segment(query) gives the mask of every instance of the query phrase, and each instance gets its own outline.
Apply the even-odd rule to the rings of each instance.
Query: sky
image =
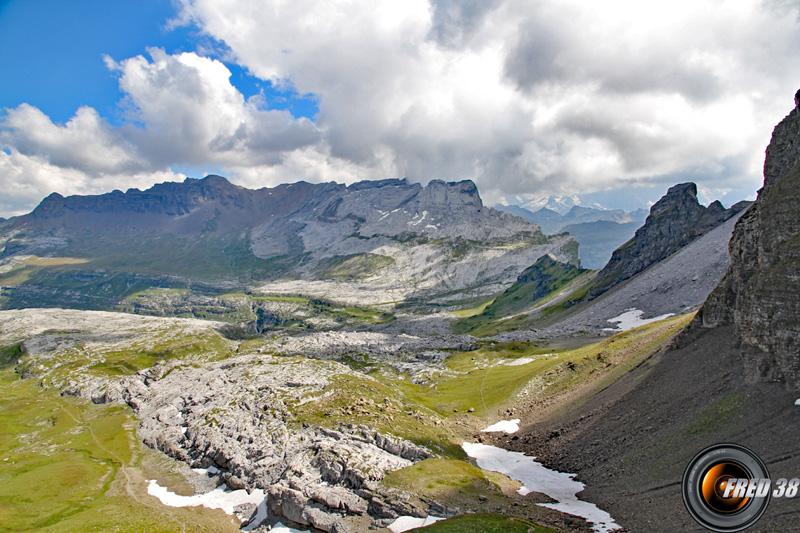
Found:
[[[401,176],[413,181],[473,179],[486,202],[536,206],[549,195],[568,197],[584,204],[629,209],[647,206],[677,182],[696,181],[703,201],[720,198],[727,204],[754,196],[762,181],[763,154],[774,125],[793,108],[793,93],[800,87],[800,0],[677,0],[670,2],[551,0],[273,0],[176,0],[120,1],[0,0],[0,217],[29,212],[47,193],[93,194],[218,173],[243,186],[260,187],[301,180],[349,182]]]

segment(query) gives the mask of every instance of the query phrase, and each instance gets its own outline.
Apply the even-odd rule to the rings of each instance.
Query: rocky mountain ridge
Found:
[[[502,211],[517,215],[538,225],[544,233],[549,235],[566,231],[565,228],[570,225],[597,222],[601,221],[619,223],[617,224],[639,223],[645,220],[647,212],[644,208],[628,212],[620,209],[602,209],[577,205],[573,205],[569,209],[562,213],[547,207],[543,207],[535,211],[514,205],[498,205],[494,207]]]
[[[732,261],[726,276],[702,308],[698,320],[704,328],[732,325],[741,344],[753,352],[744,358],[750,379],[780,380],[795,388],[800,382],[800,282],[800,216],[797,209],[800,204],[800,106],[796,106],[775,128],[766,153],[764,168],[764,184],[753,207],[745,213],[736,226],[730,245]]]
[[[24,282],[8,286],[0,274],[0,286],[7,286],[9,299],[28,305],[71,305],[75,300],[64,300],[57,289],[83,284],[86,278],[96,278],[97,292],[108,295],[110,285],[137,286],[147,283],[141,276],[153,276],[153,286],[160,286],[164,277],[176,278],[180,287],[197,281],[228,287],[240,287],[271,280],[316,280],[327,286],[344,281],[351,285],[367,279],[366,286],[396,293],[399,298],[467,290],[492,291],[512,282],[518,273],[546,253],[577,265],[577,244],[570,236],[545,237],[537,226],[521,218],[484,207],[475,183],[468,180],[457,182],[432,181],[424,186],[398,178],[349,184],[300,182],[253,190],[231,184],[223,177],[213,175],[180,183],[162,183],[144,191],[134,189],[93,196],[48,195],[32,213],[0,222],[0,266],[25,256],[79,258],[85,265],[68,267],[28,269]],[[113,275],[121,273],[137,282],[106,282]]]
[[[718,200],[706,207],[700,204],[697,198],[697,186],[690,182],[676,185],[670,188],[664,196],[653,205],[644,225],[637,230],[633,238],[616,250],[607,264],[598,274],[587,295],[588,300],[596,298],[614,286],[666,258],[694,240],[726,221],[747,207],[749,202],[740,202],[727,209]]]

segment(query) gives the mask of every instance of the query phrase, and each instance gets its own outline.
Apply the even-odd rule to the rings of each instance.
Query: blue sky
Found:
[[[169,29],[167,23],[176,16],[175,4],[169,0],[148,0],[135,2],[99,0],[1,0],[0,5],[0,63],[3,67],[5,83],[0,83],[0,108],[10,108],[25,102],[36,106],[58,122],[66,122],[80,105],[90,105],[115,124],[121,120],[119,103],[123,96],[119,89],[116,75],[104,65],[103,55],[121,59],[141,54],[149,47],[159,47],[170,53],[192,51],[201,46],[208,50],[224,46],[201,33],[192,25]],[[232,73],[231,82],[246,98],[263,91],[269,109],[288,109],[293,115],[314,118],[318,110],[314,95],[301,96],[292,91],[276,90],[269,81],[260,80],[248,74],[246,69],[234,63],[225,62]]]
[[[49,193],[93,194],[216,172],[250,188],[301,180],[346,182],[401,176],[423,184],[431,179],[474,179],[486,203],[530,203],[547,195],[574,196],[612,208],[635,209],[653,201],[676,182],[695,181],[703,199],[721,198],[725,204],[752,197],[760,185],[764,150],[773,127],[788,111],[800,82],[800,4],[793,2],[675,0],[668,5],[619,0],[594,3],[577,0],[454,2],[450,0],[354,0],[344,3],[315,0],[272,1],[230,0],[0,0],[0,217],[27,212]]]

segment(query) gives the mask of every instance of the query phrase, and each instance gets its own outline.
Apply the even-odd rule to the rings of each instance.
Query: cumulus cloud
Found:
[[[8,110],[0,125],[0,137],[9,158],[31,158],[67,175],[76,171],[87,177],[148,175],[179,166],[216,168],[243,184],[257,186],[300,179],[348,181],[399,175],[423,182],[433,178],[474,178],[489,201],[549,194],[586,194],[605,190],[694,179],[707,191],[734,191],[742,196],[759,187],[763,151],[773,126],[785,113],[800,82],[798,7],[797,2],[682,0],[662,5],[625,0],[603,2],[495,0],[374,0],[270,2],[267,6],[243,0],[183,0],[174,24],[194,24],[219,43],[227,61],[237,62],[255,77],[317,96],[320,111],[313,122],[266,108],[259,98],[246,99],[230,82],[230,72],[223,63],[196,51],[172,55],[156,49],[145,55],[106,62],[116,72],[130,112],[123,126],[110,126],[90,108],[81,108],[67,124],[58,125],[30,105]]]
[[[151,60],[139,55],[116,64],[110,59],[106,62],[120,73],[120,87],[132,104],[131,118],[143,125],[139,128],[128,128],[127,135],[156,166],[173,164],[196,165],[211,164],[225,166],[235,163],[253,165],[279,161],[281,153],[318,142],[318,132],[315,126],[305,118],[296,120],[287,111],[259,109],[260,99],[248,101],[230,82],[231,72],[220,61],[190,53],[170,55],[159,49],[150,49]]]
[[[81,107],[69,121],[62,126],[54,124],[49,117],[38,109],[27,104],[22,104],[16,108],[8,110],[0,125],[0,141],[26,156],[34,156],[46,159],[54,166],[99,173],[140,171],[142,163],[136,153],[135,148],[103,120],[93,108]]]
[[[300,91],[318,94],[320,103],[319,127],[323,130],[332,155],[357,164],[423,181],[433,177],[474,177],[485,191],[497,197],[536,192],[586,192],[621,186],[692,178],[717,188],[755,189],[759,184],[762,154],[772,126],[785,113],[800,79],[796,51],[800,43],[796,3],[681,1],[659,6],[630,0],[589,3],[577,0],[553,2],[494,1],[488,2],[416,1],[322,2],[311,0],[274,4],[263,10],[241,0],[185,0],[181,15],[226,44],[237,61],[265,80],[291,80]]]
[[[26,103],[6,111],[0,119],[0,143],[4,148],[0,178],[4,186],[3,213],[15,213],[31,206],[43,196],[55,191],[65,194],[100,192],[113,188],[126,189],[184,176],[169,169],[176,167],[253,168],[278,165],[294,151],[320,142],[320,131],[306,118],[295,119],[286,110],[266,110],[261,97],[248,100],[230,83],[231,73],[222,62],[190,52],[170,55],[159,49],[150,49],[149,57],[137,56],[117,62],[106,57],[106,65],[118,74],[128,112],[127,121],[121,126],[111,125],[91,107],[82,107],[63,125],[56,124],[40,110]]]

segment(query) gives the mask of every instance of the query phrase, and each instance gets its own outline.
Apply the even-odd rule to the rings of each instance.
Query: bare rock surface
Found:
[[[231,359],[199,368],[177,368],[161,378],[147,371],[127,382],[121,395],[134,408],[141,421],[140,434],[145,443],[196,467],[214,466],[223,471],[223,478],[232,488],[263,488],[268,490],[270,508],[274,514],[296,523],[330,531],[348,515],[368,515],[371,500],[377,499],[394,501],[378,484],[387,471],[398,469],[430,456],[429,451],[402,439],[378,433],[365,427],[344,426],[336,430],[295,423],[288,405],[317,394],[334,375],[351,373],[348,368],[335,362],[277,358],[259,354]],[[396,505],[389,503],[389,512],[406,513],[409,505],[404,501]],[[419,502],[415,513],[424,514],[428,508]]]
[[[85,397],[96,403],[116,402],[130,405],[140,421],[139,434],[144,443],[195,468],[218,468],[225,483],[233,489],[263,489],[269,493],[268,504],[274,516],[325,531],[359,531],[374,520],[383,520],[403,515],[426,516],[430,504],[404,492],[385,488],[380,483],[386,473],[432,456],[430,451],[402,438],[378,432],[366,426],[342,425],[329,428],[306,424],[294,417],[291,407],[320,398],[321,391],[330,384],[332,378],[356,373],[348,367],[335,361],[302,357],[275,356],[262,353],[233,355],[222,360],[170,359],[129,376],[117,377],[81,370],[59,375],[60,359],[77,352],[86,366],[102,359],[102,352],[131,345],[153,336],[195,336],[214,331],[217,323],[194,320],[161,318],[115,313],[49,309],[0,311],[0,343],[23,342],[30,374],[59,387],[62,394]],[[373,379],[361,373],[361,379]]]
[[[718,200],[707,207],[700,204],[697,198],[697,186],[693,183],[683,183],[671,187],[663,197],[653,205],[644,225],[638,229],[632,239],[614,251],[607,265],[599,272],[588,293],[588,299],[594,299],[620,283],[668,257],[697,238],[743,210],[748,204],[744,201],[726,210]]]
[[[428,370],[430,366],[440,363],[447,357],[449,351],[469,351],[478,348],[473,336],[461,335],[441,335],[427,336],[388,332],[325,331],[300,335],[279,337],[268,341],[267,348],[287,355],[301,355],[322,359],[338,359],[344,356],[363,356],[393,366],[402,371],[415,372]]]
[[[800,263],[800,131],[800,107],[795,107],[775,128],[767,150],[764,168],[764,184],[753,207],[741,218],[736,226],[730,246],[732,261],[725,277],[702,308],[698,321],[704,327],[732,325],[740,342],[754,350],[746,359],[748,376],[756,380],[779,380],[794,388],[800,385]]]
[[[625,282],[618,285],[597,299],[584,303],[573,313],[551,326],[536,330],[521,330],[498,335],[497,339],[508,340],[560,337],[581,333],[595,335],[604,333],[604,329],[614,327],[607,321],[631,309],[637,309],[643,312],[642,319],[669,314],[680,314],[696,308],[703,303],[722,278],[729,264],[728,244],[735,225],[740,215],[735,216],[689,244],[664,260],[659,262]]]

